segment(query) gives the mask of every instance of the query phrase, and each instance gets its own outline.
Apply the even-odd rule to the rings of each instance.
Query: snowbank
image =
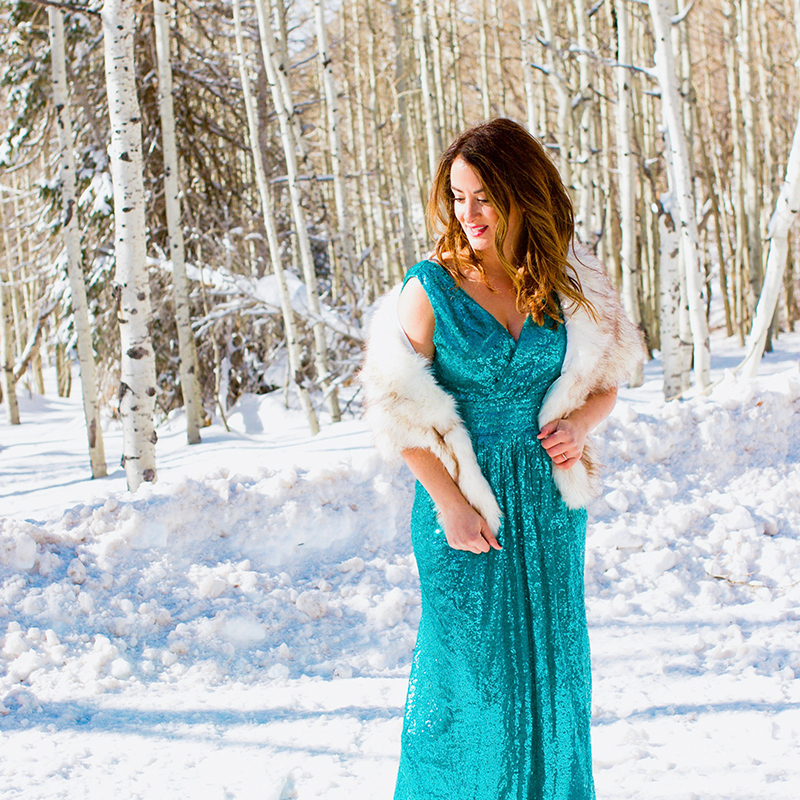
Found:
[[[167,790],[191,797],[389,797],[396,765],[403,693],[419,612],[417,577],[407,529],[413,486],[407,473],[382,466],[375,455],[344,451],[309,465],[307,457],[273,470],[248,466],[241,474],[219,466],[199,475],[78,503],[49,523],[0,518],[0,728],[5,738],[0,780],[20,797],[159,796]],[[622,401],[596,435],[606,462],[606,494],[591,506],[585,580],[594,658],[594,752],[599,797],[795,798],[800,775],[794,759],[800,743],[800,616],[800,377],[789,369],[751,384],[722,383],[711,397],[676,403]],[[242,438],[230,442],[233,463]]]

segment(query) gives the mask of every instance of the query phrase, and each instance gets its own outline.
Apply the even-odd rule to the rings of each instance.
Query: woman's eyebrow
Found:
[[[467,192],[455,186],[451,182],[451,191],[456,192],[462,193],[463,194]],[[485,189],[481,186],[481,187],[475,190],[473,194],[485,193]]]

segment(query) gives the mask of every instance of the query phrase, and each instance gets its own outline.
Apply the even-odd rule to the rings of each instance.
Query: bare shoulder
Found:
[[[398,299],[397,313],[400,324],[415,350],[429,358],[433,357],[435,350],[433,343],[433,335],[435,327],[435,318],[433,309],[425,289],[417,278],[411,277],[406,283]]]

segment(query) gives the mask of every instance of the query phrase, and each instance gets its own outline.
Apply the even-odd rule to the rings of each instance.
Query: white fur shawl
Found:
[[[426,358],[412,350],[397,320],[397,299],[401,290],[400,284],[379,299],[369,327],[365,359],[359,376],[365,391],[366,419],[376,446],[386,459],[397,458],[404,449],[419,448],[431,450],[442,462],[470,504],[484,517],[494,533],[499,529],[501,513],[492,490],[478,466],[468,432],[458,414],[454,398],[436,383]],[[548,390],[539,413],[539,426],[564,417],[582,405],[589,394],[611,389],[627,378],[643,354],[640,331],[627,319],[602,265],[590,252],[578,246],[577,253],[570,252],[568,260],[586,298],[593,304],[599,320],[595,322],[584,309],[561,297],[567,332],[567,347],[561,375]],[[581,461],[568,470],[553,469],[554,479],[566,504],[571,508],[581,508],[600,493],[598,466],[591,444],[587,441]]]

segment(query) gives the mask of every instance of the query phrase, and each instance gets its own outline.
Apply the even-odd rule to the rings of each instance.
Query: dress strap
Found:
[[[419,280],[427,294],[437,320],[444,315],[452,314],[452,307],[457,288],[452,278],[443,266],[432,260],[426,259],[416,264],[408,270],[404,279],[403,286],[412,277]]]

